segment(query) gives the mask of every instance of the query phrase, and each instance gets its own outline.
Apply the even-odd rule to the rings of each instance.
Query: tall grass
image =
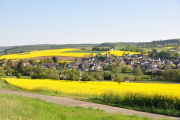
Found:
[[[130,92],[122,94],[118,94],[113,92],[105,92],[102,96],[103,102],[107,103],[111,103],[117,105],[122,105],[131,107],[135,108],[137,107],[142,109],[146,111],[149,111],[158,113],[176,116],[180,116],[180,98],[168,95],[164,95],[158,94],[151,95],[143,93],[130,93]]]

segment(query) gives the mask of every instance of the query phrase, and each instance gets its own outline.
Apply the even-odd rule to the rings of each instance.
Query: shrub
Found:
[[[67,76],[65,75],[60,75],[60,80],[67,80]]]
[[[133,79],[136,81],[138,81],[142,80],[141,76],[137,76]]]
[[[163,76],[159,76],[158,79],[160,80],[164,80],[164,77]]]
[[[22,78],[22,77],[21,73],[17,73],[16,76],[16,78]]]
[[[134,80],[134,76],[130,75],[127,75],[123,78],[126,80],[132,80],[130,81]]]
[[[140,77],[144,80],[150,79],[150,76],[148,75],[143,75]]]

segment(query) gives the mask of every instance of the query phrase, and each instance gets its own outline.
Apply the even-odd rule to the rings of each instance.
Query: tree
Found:
[[[7,62],[7,66],[13,67],[12,66],[12,60],[10,58]]]
[[[114,81],[119,83],[119,85],[122,81],[122,80],[119,74],[114,76]]]
[[[78,61],[77,56],[75,59],[75,63],[79,62]]]
[[[111,71],[105,71],[104,74],[104,80],[112,80],[113,76],[113,75]]]
[[[59,63],[59,67],[61,68],[65,68],[63,69],[67,68],[67,62],[65,60],[63,63]]]
[[[138,65],[137,65],[134,71],[135,74],[139,76],[139,75],[143,75],[143,73],[141,67]]]
[[[125,50],[122,55],[122,57],[125,57]]]
[[[13,70],[10,66],[5,66],[4,69],[7,76],[12,76],[14,72],[14,68]]]
[[[132,73],[133,72],[133,68],[129,65],[123,64],[122,67],[122,72],[125,73]]]
[[[54,63],[58,63],[58,61],[57,57],[54,56],[50,59],[52,59]]]
[[[96,71],[95,77],[96,79],[101,81],[104,80],[104,72],[102,71],[98,71],[97,73]]]
[[[24,69],[23,75],[30,76],[34,75],[33,74],[33,66],[25,66]]]
[[[148,52],[150,57],[152,58],[156,58],[158,53],[157,54],[157,50],[155,49],[153,49],[152,52]]]
[[[20,62],[18,62],[17,70],[19,73],[23,73],[24,69],[24,67],[23,63],[24,65],[23,60],[20,60]]]
[[[37,61],[33,59],[32,59],[28,61],[31,65],[36,65],[37,63]],[[42,60],[39,61],[42,62]],[[41,62],[41,64],[42,64],[42,63]]]
[[[5,73],[4,68],[2,67],[0,67],[0,77],[5,77],[6,76]]]
[[[22,78],[22,77],[21,73],[17,73],[16,76],[16,78]]]
[[[85,60],[84,64],[84,68],[88,68],[87,62]]]

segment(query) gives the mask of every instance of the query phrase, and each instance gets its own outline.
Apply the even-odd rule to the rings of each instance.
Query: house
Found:
[[[32,64],[28,63],[23,63],[23,66],[30,66]]]
[[[43,66],[45,68],[53,68],[53,67],[57,68],[58,64],[59,63],[44,63],[46,64],[41,64],[41,66]]]
[[[89,66],[89,70],[90,70],[94,71],[95,69],[95,64],[90,64]]]
[[[148,65],[150,65],[150,68],[157,68],[158,64],[159,63],[153,62],[152,62]]]
[[[85,62],[89,62],[89,59],[87,58],[82,58],[81,61],[83,62],[87,61]]]
[[[102,68],[102,66],[98,65],[96,66],[95,66],[94,70],[97,71],[101,70]]]
[[[79,67],[79,65],[74,63],[70,63],[72,64],[68,64],[67,67],[69,69],[78,69]]]
[[[129,60],[125,61],[126,65],[130,65],[134,64],[134,63],[133,59],[127,59]]]
[[[169,60],[167,60],[166,63],[166,65],[171,65],[173,62]]]
[[[125,56],[130,57],[132,56],[128,53],[129,54],[125,54]]]
[[[177,60],[173,62],[176,66],[176,67],[180,66],[180,61],[178,60]]]

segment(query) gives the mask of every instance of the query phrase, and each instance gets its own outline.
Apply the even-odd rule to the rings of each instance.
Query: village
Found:
[[[10,60],[12,59],[6,60],[1,60],[1,61],[0,65],[3,66],[6,74],[6,76],[12,76],[17,74],[28,76],[30,76],[33,78],[51,78],[53,77],[47,77],[47,75],[42,76],[42,75],[37,76],[34,69],[38,66],[42,67],[38,69],[50,70],[53,69],[53,72],[50,72],[54,78],[54,79],[58,79],[81,80],[83,75],[88,73],[90,77],[93,71],[94,80],[109,80],[120,81],[145,80],[154,79],[156,78],[152,78],[148,75],[155,75],[157,79],[166,79],[161,76],[165,75],[163,73],[167,67],[168,67],[173,70],[179,69],[180,67],[180,58],[174,59],[161,59],[157,57],[155,58],[150,57],[150,55],[136,54],[123,54],[123,56],[116,56],[107,51],[105,55],[98,54],[95,56],[92,55],[80,58],[74,57],[74,61],[70,62],[65,61],[61,62],[57,62],[60,60],[55,55],[50,58],[43,59],[38,61],[33,59],[26,59],[18,61]],[[70,78],[71,75],[67,75],[67,71],[73,71],[71,70],[75,70],[80,72],[75,72],[75,74],[72,73],[72,76],[76,76],[75,78],[73,77]],[[128,75],[122,77],[120,73],[128,73]],[[105,77],[109,71],[111,75],[107,77]],[[110,51],[113,51],[113,48],[110,48]],[[101,75],[97,78],[97,74]],[[46,73],[42,73],[44,74],[48,74],[48,72]],[[32,77],[34,75],[36,75],[36,77]],[[102,70],[104,72],[102,75]],[[91,80],[93,79],[89,79],[87,80]],[[58,74],[54,74],[57,73],[58,71]],[[177,81],[176,78],[175,81]]]

